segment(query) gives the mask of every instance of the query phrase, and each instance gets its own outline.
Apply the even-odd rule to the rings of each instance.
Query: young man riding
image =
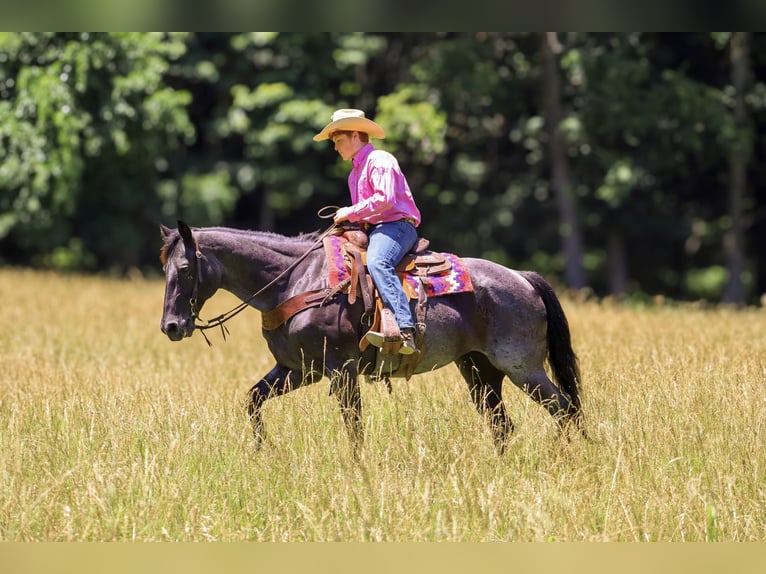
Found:
[[[395,157],[387,151],[376,149],[369,140],[373,138],[383,139],[386,133],[378,124],[366,118],[363,111],[354,109],[340,109],[333,113],[332,120],[313,139],[319,141],[330,139],[343,160],[352,160],[353,167],[348,178],[352,206],[339,208],[333,217],[336,224],[346,221],[360,223],[370,236],[367,251],[367,266],[380,295],[383,305],[394,314],[403,341],[398,353],[407,355],[418,352],[414,340],[415,324],[406,294],[394,268],[415,245],[418,238],[417,227],[420,223],[421,216],[406,180]],[[381,348],[385,340],[383,333],[369,330],[364,337],[372,344]]]

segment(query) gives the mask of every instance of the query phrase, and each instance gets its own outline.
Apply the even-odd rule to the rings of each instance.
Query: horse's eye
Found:
[[[179,275],[186,277],[190,276],[190,267],[185,265],[178,268]]]

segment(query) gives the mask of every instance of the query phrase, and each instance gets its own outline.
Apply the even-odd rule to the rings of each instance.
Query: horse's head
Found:
[[[173,341],[178,341],[193,334],[195,320],[206,300],[210,298],[217,289],[219,280],[213,266],[208,262],[191,230],[187,224],[179,220],[177,231],[161,225],[160,230],[164,242],[161,253],[161,257],[166,279],[163,315],[161,322],[161,330]]]

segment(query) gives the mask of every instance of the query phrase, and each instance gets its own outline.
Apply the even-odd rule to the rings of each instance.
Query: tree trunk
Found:
[[[542,33],[541,49],[543,60],[543,113],[550,154],[551,178],[560,220],[560,234],[565,261],[565,280],[568,286],[577,289],[585,288],[586,284],[583,262],[583,246],[582,233],[571,183],[569,165],[561,140],[559,125],[562,117],[561,102],[561,88],[559,78],[559,68],[556,55],[561,51],[555,32]]]
[[[627,258],[623,237],[619,230],[613,229],[609,231],[607,249],[609,265],[609,274],[610,290],[611,294],[621,297],[627,293],[628,281]]]
[[[744,223],[743,202],[747,187],[746,172],[752,152],[752,142],[748,129],[748,118],[744,100],[750,73],[749,32],[734,32],[730,41],[731,80],[734,88],[734,119],[736,130],[736,139],[729,152],[729,174],[728,209],[731,225],[724,237],[724,245],[727,261],[728,279],[723,296],[723,302],[742,304],[746,303],[746,296],[743,276],[745,269],[744,244]]]
[[[276,231],[276,226],[274,211],[269,202],[269,192],[264,190],[261,194],[261,205],[258,223],[258,229],[265,231]]]

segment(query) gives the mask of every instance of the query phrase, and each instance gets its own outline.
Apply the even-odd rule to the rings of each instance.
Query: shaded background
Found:
[[[183,219],[193,226],[225,225],[295,234],[326,227],[316,214],[322,206],[348,204],[345,164],[326,141],[317,145],[311,138],[339,107],[361,108],[387,130],[388,137],[375,143],[397,155],[425,218],[420,230],[437,250],[487,258],[515,268],[534,269],[565,286],[640,300],[658,294],[680,299],[758,304],[766,290],[766,256],[760,248],[766,239],[766,33],[79,33],[0,33],[0,264],[92,272],[160,274],[158,226]]]

